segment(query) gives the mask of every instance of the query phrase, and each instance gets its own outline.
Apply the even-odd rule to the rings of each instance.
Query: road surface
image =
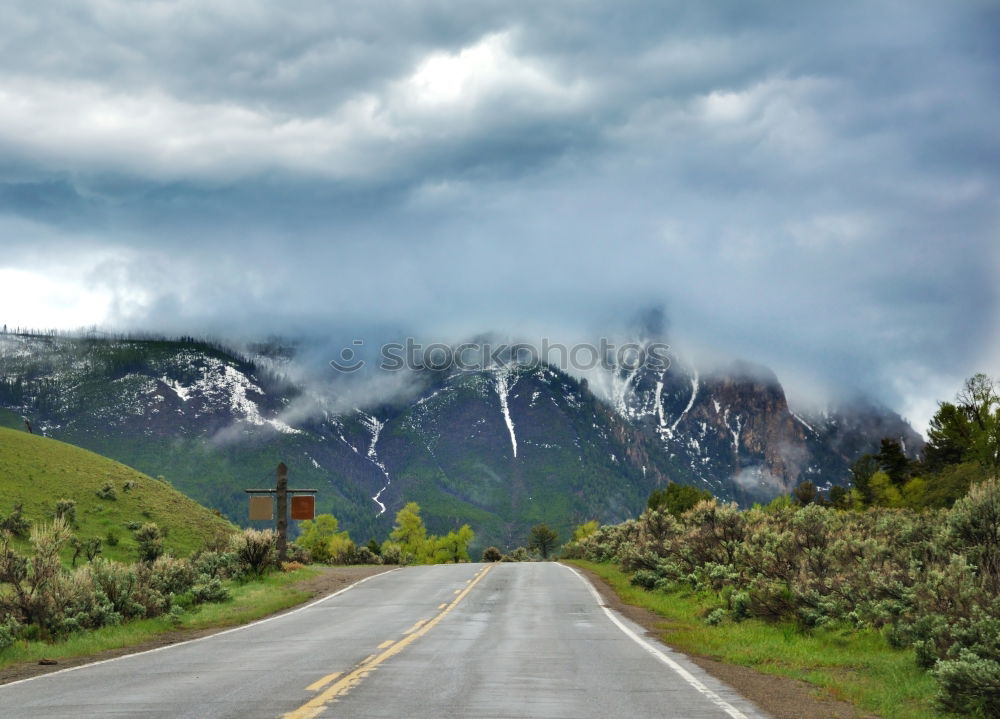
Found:
[[[373,718],[562,718],[651,717],[761,719],[764,715],[739,696],[666,647],[646,637],[640,628],[601,606],[592,588],[572,569],[555,563],[507,563],[409,567],[378,575],[296,611],[199,640],[0,686],[0,717],[60,718],[73,717],[249,717],[303,719],[314,717]]]

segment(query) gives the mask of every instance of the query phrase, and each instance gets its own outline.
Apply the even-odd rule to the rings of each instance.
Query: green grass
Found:
[[[228,582],[233,598],[225,603],[201,605],[184,614],[180,623],[175,625],[166,617],[140,620],[121,625],[75,634],[63,641],[52,644],[40,641],[20,641],[10,648],[0,651],[0,669],[20,662],[35,662],[42,658],[59,660],[92,655],[102,651],[135,646],[162,634],[176,630],[218,628],[240,625],[301,603],[310,598],[310,594],[295,587],[295,583],[319,574],[319,569],[308,567],[285,573],[275,573],[260,580],[241,584]]]
[[[688,592],[670,592],[650,591],[630,585],[628,575],[614,565],[572,560],[572,564],[588,569],[603,578],[626,603],[649,609],[665,619],[659,633],[664,642],[682,651],[710,657],[728,663],[749,667],[764,673],[802,680],[817,687],[823,695],[846,701],[887,719],[940,719],[947,716],[934,710],[935,683],[930,675],[916,666],[913,650],[893,650],[879,633],[844,628],[815,630],[804,633],[791,624],[776,624],[755,620],[709,626],[702,620],[710,599]]]
[[[25,515],[35,523],[52,520],[56,500],[66,498],[76,501],[76,537],[104,539],[103,555],[112,559],[135,561],[136,545],[126,524],[130,522],[154,522],[168,533],[165,544],[168,551],[175,556],[187,556],[218,535],[233,531],[233,525],[164,483],[127,466],[75,446],[22,431],[0,427],[0,515],[8,515],[16,502],[23,502]],[[117,500],[99,499],[96,494],[107,482],[114,486]],[[110,546],[106,540],[110,531],[120,540],[117,546]],[[125,492],[125,482],[134,482],[134,489]]]

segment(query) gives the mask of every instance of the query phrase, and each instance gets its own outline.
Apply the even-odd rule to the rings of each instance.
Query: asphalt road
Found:
[[[423,718],[460,717],[521,718],[653,717],[759,719],[764,715],[732,691],[661,644],[644,637],[641,629],[601,605],[591,587],[568,567],[552,563],[442,565],[406,568],[375,576],[301,610],[199,640],[0,686],[0,717],[192,717],[266,717]]]

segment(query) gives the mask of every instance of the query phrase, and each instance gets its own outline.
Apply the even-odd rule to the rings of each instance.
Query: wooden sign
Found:
[[[291,496],[291,520],[312,520],[315,516],[315,497],[311,495]]]
[[[273,501],[270,495],[259,496],[253,495],[250,497],[249,520],[273,520]]]

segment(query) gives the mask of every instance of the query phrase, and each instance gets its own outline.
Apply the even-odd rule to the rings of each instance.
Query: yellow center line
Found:
[[[441,603],[438,607],[439,610],[442,609],[447,606],[447,603]]]
[[[314,697],[299,708],[284,715],[282,719],[312,719],[320,714],[329,703],[344,695],[365,678],[383,662],[399,653],[409,645],[428,632],[462,601],[488,572],[488,567],[463,589],[457,592],[458,596],[434,617],[412,632],[377,655],[373,655],[362,662],[353,670],[323,692]]]
[[[417,621],[414,625],[402,633],[405,635],[411,634],[418,629],[429,620],[423,619]],[[442,608],[447,605],[442,604],[439,608],[440,609]]]
[[[307,687],[307,691],[316,691],[324,687],[342,674],[342,672],[334,672],[318,680]]]
[[[378,645],[377,649],[384,649],[393,644],[395,640],[388,640]]]

